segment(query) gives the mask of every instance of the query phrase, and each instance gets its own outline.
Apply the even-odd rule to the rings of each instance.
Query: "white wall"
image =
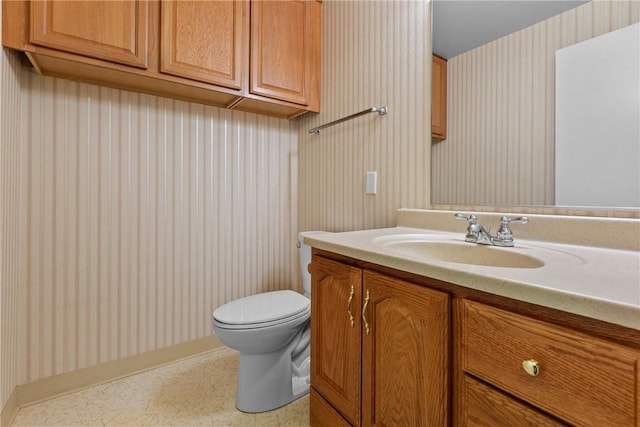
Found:
[[[635,24],[556,51],[556,204],[567,206],[595,206],[640,207],[640,24]]]

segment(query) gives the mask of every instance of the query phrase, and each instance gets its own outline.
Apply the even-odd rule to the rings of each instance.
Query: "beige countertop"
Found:
[[[398,215],[398,227],[305,236],[305,243],[317,248],[392,268],[515,299],[561,310],[640,330],[640,252],[635,248],[636,240],[640,241],[640,221],[632,220],[622,228],[619,221],[606,219],[593,221],[585,217],[587,227],[596,227],[594,233],[612,238],[612,245],[591,246],[583,243],[581,235],[573,239],[567,228],[560,228],[560,242],[531,239],[531,230],[525,238],[518,238],[518,230],[540,221],[549,226],[551,219],[528,215],[531,223],[513,228],[516,245],[512,248],[497,248],[464,242],[466,224],[453,219],[453,212],[401,210]],[[519,268],[488,266],[445,261],[421,251],[405,250],[402,242],[416,243],[418,249],[421,242],[446,242],[450,247],[468,250],[465,245],[472,245],[498,259],[505,258],[512,253],[534,258],[544,264],[535,268]],[[490,217],[480,221],[486,225],[495,225]],[[624,236],[617,236],[621,229]],[[561,222],[567,218],[557,218]],[[509,251],[509,255],[500,252]]]

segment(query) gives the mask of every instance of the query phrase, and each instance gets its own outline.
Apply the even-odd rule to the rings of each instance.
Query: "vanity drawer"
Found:
[[[566,425],[555,420],[501,392],[465,374],[463,382],[463,399],[460,424],[464,426],[475,426],[492,427],[496,426],[525,427],[557,427]]]
[[[461,318],[462,322],[462,369],[569,423],[587,426],[634,426],[637,406],[636,393],[636,365],[640,357],[639,352],[579,333],[482,304],[466,300],[462,304]],[[537,376],[529,375],[523,367],[523,361],[537,360],[539,367]]]

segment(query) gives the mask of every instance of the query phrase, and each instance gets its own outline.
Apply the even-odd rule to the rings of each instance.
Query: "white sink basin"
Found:
[[[545,265],[544,261],[530,255],[518,253],[507,248],[499,248],[490,246],[451,241],[410,241],[393,241],[382,244],[385,249],[400,255],[428,258],[448,262],[496,267],[515,268],[539,268]]]
[[[374,243],[386,251],[398,255],[424,261],[441,261],[464,265],[524,269],[535,269],[543,267],[549,262],[566,266],[573,266],[582,264],[584,260],[572,254],[536,245],[523,245],[516,242],[516,247],[501,247],[470,243],[465,242],[463,237],[452,237],[452,235],[429,233],[418,233],[414,234],[400,234],[381,236],[373,239]]]

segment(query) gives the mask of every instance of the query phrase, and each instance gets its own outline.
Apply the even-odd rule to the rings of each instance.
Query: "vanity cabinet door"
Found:
[[[309,425],[315,427],[352,427],[322,396],[321,397],[314,387],[311,387],[309,397],[309,408],[310,414]]]
[[[363,385],[362,420],[364,426],[448,426],[449,378],[449,331],[450,303],[448,294],[365,270],[364,277],[363,296],[364,300],[363,319]]]
[[[244,0],[216,1],[201,1],[167,0],[162,2],[161,17],[161,72],[239,90],[243,88],[244,74],[248,59],[249,9],[249,2]]]
[[[145,1],[126,0],[122,1],[74,1],[44,0],[46,1],[30,1],[30,42],[36,45],[121,64],[142,68],[147,68],[148,55],[147,48],[149,25],[149,3]]]
[[[362,270],[340,263],[314,256],[310,268],[312,277],[311,356],[311,385],[353,426],[360,426],[361,360],[361,337],[360,333],[361,323],[360,311],[361,303]]]
[[[449,396],[450,298],[448,294],[411,283],[323,258],[314,255],[310,269],[312,276],[312,304],[311,385],[314,392],[311,408],[312,427],[339,424],[340,416],[353,426],[446,426],[449,422]]]

